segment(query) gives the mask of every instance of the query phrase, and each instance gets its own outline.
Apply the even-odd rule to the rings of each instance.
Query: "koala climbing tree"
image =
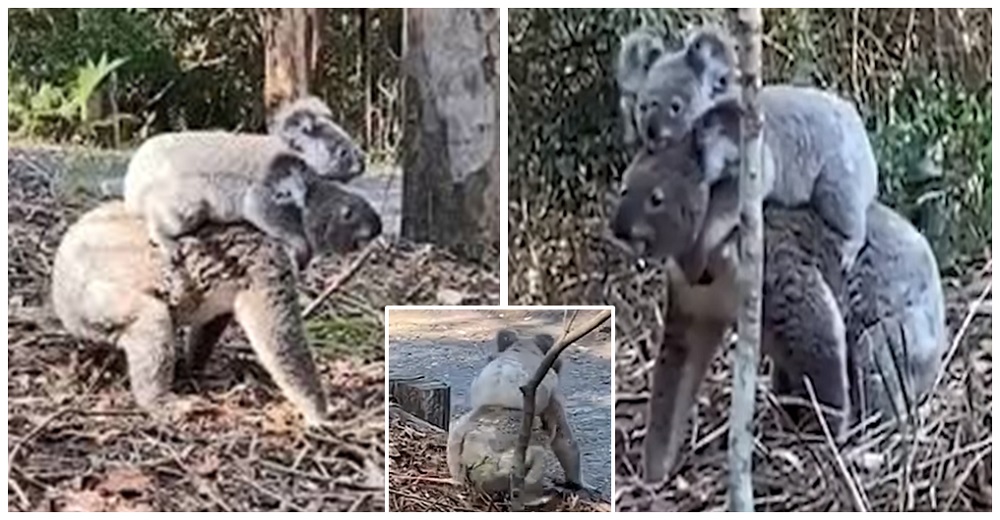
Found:
[[[760,347],[761,295],[763,267],[762,185],[761,181],[762,151],[760,133],[763,123],[757,97],[761,87],[761,37],[763,22],[760,8],[738,8],[736,12],[735,20],[743,103],[742,138],[740,142],[740,160],[739,191],[740,209],[739,248],[741,292],[742,301],[737,323],[738,339],[734,356],[733,385],[728,448],[729,474],[729,509],[733,511],[753,511],[752,468],[754,406],[757,368]]]
[[[567,322],[564,334],[547,352],[530,380],[519,389],[523,395],[522,414],[522,422],[514,457],[514,467],[511,479],[511,511],[523,511],[526,467],[526,455],[531,439],[535,413],[536,391],[552,367],[557,363],[559,355],[571,344],[594,330],[609,319],[612,314],[611,310],[603,310],[579,328],[571,331],[572,320]]]

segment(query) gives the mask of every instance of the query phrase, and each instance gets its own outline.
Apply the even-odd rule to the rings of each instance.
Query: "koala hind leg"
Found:
[[[811,201],[812,206],[826,223],[844,237],[845,241],[841,244],[841,268],[846,271],[850,270],[866,241],[867,225],[867,209],[876,196],[874,186],[870,189],[866,186],[850,186],[844,185],[845,180],[855,183],[858,175],[845,170],[853,166],[839,161],[830,161],[834,165],[825,164],[824,171],[816,181]]]
[[[202,373],[215,346],[233,319],[232,314],[227,313],[215,317],[204,323],[192,325],[187,337],[184,360],[185,365],[184,376],[191,378],[197,377]]]
[[[776,370],[775,381],[782,391],[797,397],[808,397],[804,378],[809,377],[819,404],[826,408],[824,417],[834,436],[839,438],[844,432],[850,417],[849,384],[846,333],[843,318],[833,292],[815,267],[799,264],[786,267],[779,262],[766,268],[766,285],[763,302],[765,348],[774,362]]]
[[[541,418],[547,430],[554,433],[551,447],[565,474],[566,480],[571,484],[582,486],[580,451],[572,432],[563,403],[562,397],[557,390],[549,400],[549,404],[541,414]]]
[[[237,294],[234,303],[235,319],[246,333],[253,349],[264,367],[285,396],[298,408],[309,425],[322,425],[327,419],[326,401],[314,362],[306,341],[289,265],[285,258],[282,266],[256,266],[251,286]],[[284,271],[275,277],[273,271]]]
[[[174,375],[175,355],[175,329],[167,306],[157,299],[146,296],[139,301],[134,318],[118,339],[118,346],[124,350],[127,359],[131,389],[139,406],[157,416],[164,401],[169,398]]]

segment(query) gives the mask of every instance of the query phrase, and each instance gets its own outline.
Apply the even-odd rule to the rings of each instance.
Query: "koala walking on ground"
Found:
[[[929,390],[947,343],[942,292],[936,262],[927,242],[908,222],[877,202],[867,210],[867,242],[853,268],[844,276],[837,262],[840,236],[811,208],[792,209],[773,204],[765,204],[762,348],[774,360],[773,385],[775,393],[805,397],[804,377],[809,377],[835,434],[842,434],[846,426],[866,416],[868,410],[881,412],[885,417],[901,417]],[[700,181],[697,139],[691,134],[676,145],[639,152],[624,174],[623,194],[611,224],[616,235],[646,256],[684,258],[693,249],[711,243],[710,259],[718,255],[718,248],[732,247],[730,238],[740,218],[736,179],[726,180],[709,189]],[[658,360],[653,376],[654,395],[650,402],[650,429],[645,447],[647,479],[656,480],[673,466],[697,384],[672,383],[679,374],[702,374],[717,348],[694,348],[697,344],[675,334],[672,348],[667,334],[661,356],[680,350],[694,354],[669,360]],[[696,282],[703,278],[703,272],[688,270],[682,276]],[[677,320],[672,294],[668,324]],[[710,320],[721,316],[707,306]],[[736,301],[740,294],[735,290],[728,299]],[[716,237],[706,242],[705,233]],[[673,274],[671,284],[681,276]]]
[[[219,338],[233,319],[242,327],[257,357],[284,395],[295,405],[311,426],[326,421],[326,401],[303,330],[293,268],[281,242],[244,223],[206,226],[178,241],[178,270],[185,283],[178,287],[165,287],[162,275],[164,257],[149,241],[143,219],[129,212],[121,201],[111,201],[86,213],[65,232],[55,255],[52,278],[53,308],[66,329],[76,336],[117,346],[126,353],[131,389],[139,406],[160,418],[171,419],[176,401],[171,391],[177,361],[193,374],[201,370]],[[375,238],[382,230],[379,216],[362,197],[347,192],[335,182],[318,183],[307,197],[306,235],[317,254],[352,251]],[[181,327],[188,327],[187,341],[178,360],[176,340]]]
[[[830,227],[845,237],[841,250],[841,266],[849,269],[865,241],[866,211],[877,195],[878,175],[877,163],[862,120],[853,104],[837,96],[815,88],[770,84],[759,91],[758,100],[765,119],[762,134],[764,155],[762,180],[765,200],[792,208],[809,202]],[[619,64],[618,78],[645,76],[636,98],[637,113],[625,120],[646,147],[654,147],[675,143],[685,137],[706,113],[721,103],[739,104],[736,59],[732,39],[720,29],[706,28],[693,32],[683,49],[668,53],[642,53],[642,49],[662,47],[661,39],[645,30],[638,30],[623,39],[621,55],[645,55],[650,61],[626,61]],[[738,142],[718,126],[715,131],[699,132],[703,180],[711,185],[733,175],[727,165],[738,158]],[[633,84],[620,84],[622,99],[635,95]]]
[[[472,383],[470,394],[471,411],[459,418],[450,428],[447,449],[447,459],[450,473],[456,481],[469,483],[488,493],[509,492],[513,461],[522,419],[523,397],[519,388],[531,379],[555,339],[545,334],[526,339],[509,330],[501,330],[496,337],[499,354],[489,362]],[[558,387],[562,367],[558,360],[545,376],[536,391],[534,427],[526,459],[525,491],[528,503],[541,498],[547,478],[553,477],[552,455],[562,468],[566,481],[582,487],[580,452],[568,420],[563,397]]]
[[[347,181],[363,171],[364,161],[363,155],[347,134],[330,120],[330,110],[316,98],[307,97],[290,104],[277,114],[272,135],[237,133],[218,131],[196,131],[160,134],[145,141],[131,158],[124,181],[124,197],[129,211],[145,217],[151,239],[170,256],[174,255],[176,238],[190,232],[206,222],[227,223],[244,221],[287,243],[300,269],[312,257],[302,227],[305,192],[313,178]]]

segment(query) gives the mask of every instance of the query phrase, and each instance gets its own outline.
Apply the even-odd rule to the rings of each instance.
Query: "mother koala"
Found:
[[[854,266],[844,274],[838,259],[844,238],[829,227],[810,207],[789,208],[764,204],[764,272],[762,302],[762,349],[773,360],[772,386],[776,393],[806,397],[804,379],[808,377],[836,435],[844,434],[847,426],[875,410],[886,416],[899,416],[912,409],[934,381],[947,340],[942,291],[936,262],[928,243],[913,226],[889,208],[876,202],[867,209],[866,241]],[[649,431],[644,448],[647,480],[657,481],[674,465],[689,410],[701,379],[722,337],[722,329],[734,321],[736,304],[719,305],[739,298],[732,250],[739,206],[736,178],[708,186],[701,163],[698,132],[710,132],[739,140],[740,105],[731,103],[715,107],[700,119],[692,132],[674,145],[654,151],[641,150],[624,173],[622,195],[611,224],[615,235],[643,256],[678,259],[684,270],[671,266],[671,308],[664,340],[654,372]],[[676,333],[678,319],[687,327],[713,325],[716,333],[698,345],[692,345],[690,334]]]
[[[126,352],[131,389],[139,405],[156,416],[169,419],[176,400],[171,392],[177,361],[194,373],[200,370],[225,329],[234,319],[243,329],[256,355],[286,397],[299,409],[308,424],[317,425],[327,421],[326,399],[306,340],[301,319],[293,266],[282,243],[248,224],[208,225],[179,240],[177,279],[168,281],[163,257],[150,240],[142,218],[127,212],[122,201],[110,201],[88,212],[68,229],[55,254],[52,278],[52,300],[57,315],[69,333],[95,341],[112,344]],[[381,218],[362,197],[346,191],[338,182],[319,180],[308,186],[304,215],[306,235],[312,249],[318,253],[353,251],[381,234]],[[178,359],[175,343],[180,327],[189,328],[182,356]]]

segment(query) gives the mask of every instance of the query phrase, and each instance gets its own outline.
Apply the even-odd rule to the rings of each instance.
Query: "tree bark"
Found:
[[[323,17],[322,8],[295,9],[263,9],[260,16],[265,55],[265,71],[264,100],[266,113],[270,116],[283,103],[307,95],[311,84],[319,71],[321,40]]]
[[[403,165],[402,235],[408,239],[441,245],[461,256],[478,260],[498,258],[500,214],[500,161],[499,80],[496,69],[499,50],[499,17],[496,9],[407,9],[405,17],[406,33],[407,111]]]
[[[762,261],[762,195],[761,188],[762,150],[760,137],[763,121],[758,101],[758,94],[761,87],[761,53],[762,17],[760,8],[736,8],[735,28],[738,45],[742,101],[745,111],[741,123],[741,166],[739,186],[741,225],[739,239],[740,269],[739,277],[742,290],[742,302],[737,324],[738,338],[734,356],[733,385],[728,447],[729,471],[729,508],[733,511],[753,511],[752,464],[754,403],[760,339]]]

